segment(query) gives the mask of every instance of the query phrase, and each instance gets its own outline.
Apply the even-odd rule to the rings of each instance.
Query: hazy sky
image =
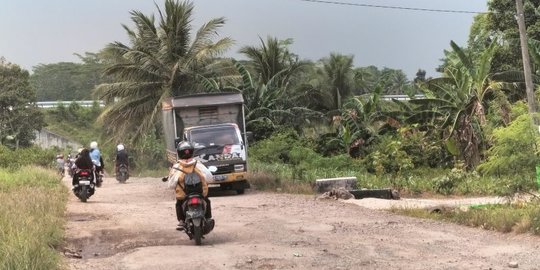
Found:
[[[425,69],[428,76],[437,76],[435,69],[439,64],[444,49],[448,49],[450,40],[454,40],[460,45],[465,45],[474,14],[441,13],[334,5],[292,0],[195,0],[195,27],[212,18],[223,16],[228,20],[220,35],[232,37],[237,43],[226,55],[239,57],[237,51],[243,45],[259,45],[259,36],[265,39],[269,35],[282,39],[293,38],[292,50],[302,58],[317,60],[334,52],[354,55],[355,66],[375,65],[380,68],[386,67],[403,70],[411,80],[419,67]],[[155,13],[154,0],[43,0],[0,0],[0,56],[27,69],[40,63],[54,63],[64,61],[78,61],[73,53],[96,52],[112,41],[128,41],[121,23],[131,25],[129,10],[139,10],[146,14]],[[487,11],[487,0],[336,0],[341,2],[421,8],[478,11]],[[163,0],[155,0],[160,6]]]

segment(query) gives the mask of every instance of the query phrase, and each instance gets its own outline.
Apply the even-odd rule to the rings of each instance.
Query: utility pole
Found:
[[[524,15],[523,4],[523,0],[516,0],[517,12],[516,18],[518,23],[520,38],[522,56],[527,97],[529,112],[532,116],[533,122],[536,125],[540,124],[537,118],[536,113],[537,110],[531,71],[530,60],[529,56],[527,36]]]

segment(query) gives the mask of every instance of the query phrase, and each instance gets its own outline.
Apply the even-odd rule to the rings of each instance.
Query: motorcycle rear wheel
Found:
[[[201,245],[202,234],[202,230],[201,226],[194,226],[194,236],[196,245]]]
[[[81,202],[87,202],[88,192],[86,184],[85,186],[84,184],[81,188],[81,190],[79,194],[79,199],[80,197]]]
[[[125,183],[127,179],[127,176],[121,173],[119,178],[119,182],[121,183]]]

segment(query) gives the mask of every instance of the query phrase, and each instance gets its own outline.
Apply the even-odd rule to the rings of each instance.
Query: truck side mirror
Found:
[[[248,130],[245,134],[246,139],[248,142],[252,141],[254,137],[253,136],[253,132],[249,131]]]
[[[175,145],[175,149],[176,149],[178,145],[182,140],[182,138],[176,138],[175,140],[174,147]]]

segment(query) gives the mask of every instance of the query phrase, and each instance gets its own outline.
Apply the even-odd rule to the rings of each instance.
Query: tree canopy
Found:
[[[86,52],[84,56],[78,55],[83,63],[63,62],[48,64],[40,64],[33,67],[33,73],[30,77],[31,84],[36,91],[37,101],[76,100],[88,100],[92,99],[92,93],[96,85],[106,81],[102,76],[104,64],[98,54]]]
[[[104,73],[111,77],[111,82],[102,84],[97,87],[97,96],[109,102],[116,101],[103,112],[100,119],[107,124],[108,131],[115,136],[137,138],[159,124],[159,119],[162,101],[172,96],[196,92],[204,90],[201,78],[216,76],[216,71],[213,67],[218,56],[230,47],[232,40],[227,37],[215,40],[219,37],[218,32],[225,22],[225,18],[218,18],[212,19],[202,25],[196,32],[192,34],[192,25],[194,4],[188,1],[182,2],[172,0],[165,0],[163,9],[156,5],[158,16],[146,15],[139,11],[134,10],[130,12],[134,28],[123,25],[129,38],[129,45],[118,42],[109,43],[103,52],[108,58],[109,64]]]
[[[34,131],[42,128],[44,124],[43,117],[34,104],[36,100],[35,93],[29,83],[29,71],[23,70],[20,66],[7,62],[4,58],[0,58],[0,143],[10,145],[17,147],[20,146],[29,146],[35,137]]]

